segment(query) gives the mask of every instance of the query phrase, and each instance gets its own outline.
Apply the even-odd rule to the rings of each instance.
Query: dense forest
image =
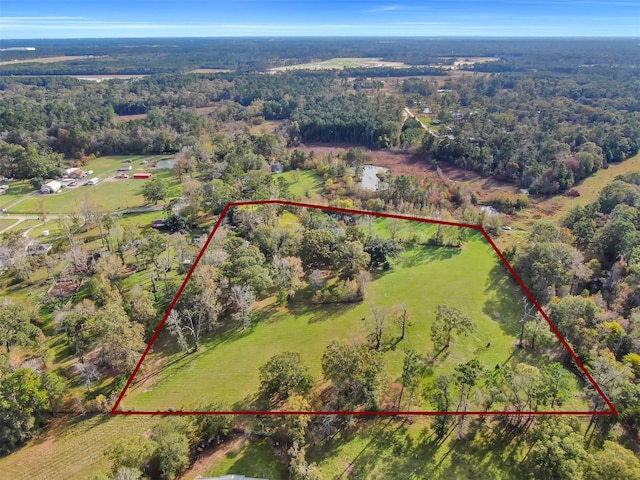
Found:
[[[362,90],[358,79],[352,83],[340,73],[308,72],[272,74],[236,74],[152,76],[130,81],[116,80],[95,84],[69,78],[5,78],[1,84],[3,101],[0,110],[0,128],[2,132],[2,164],[12,163],[7,156],[40,157],[45,165],[55,152],[74,159],[91,154],[171,153],[193,145],[200,134],[230,120],[280,120],[291,144],[310,141],[347,142],[382,148],[405,148],[420,144],[421,125],[413,125],[409,142],[402,131],[402,105],[431,105],[436,132],[424,135],[420,152],[425,162],[443,161],[515,183],[536,193],[551,194],[570,189],[576,183],[611,163],[620,162],[638,152],[640,145],[640,87],[631,69],[590,69],[588,75],[580,71],[574,75],[509,73],[488,77],[447,79],[442,89],[432,80],[406,79],[393,95],[376,93],[379,88]],[[51,171],[41,167],[38,174],[4,168],[3,175],[20,177],[42,176]],[[146,118],[117,123],[118,115],[142,115]],[[197,115],[196,108],[213,107],[207,118]],[[352,96],[353,89],[363,92]]]

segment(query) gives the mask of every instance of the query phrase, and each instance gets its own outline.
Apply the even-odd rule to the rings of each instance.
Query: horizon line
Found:
[[[440,34],[426,35],[322,35],[274,34],[270,35],[260,34],[244,34],[242,35],[203,35],[181,36],[99,36],[77,37],[30,37],[0,38],[0,45],[4,42],[56,40],[99,40],[122,39],[138,40],[145,39],[236,39],[247,38],[258,39],[262,38],[267,39],[275,38],[288,39],[392,39],[472,39],[486,40],[495,39],[516,39],[520,40],[525,39],[535,40],[540,39],[597,39],[608,38],[619,39],[640,40],[640,36],[607,34],[597,35],[504,35],[497,34],[489,35],[446,35]]]

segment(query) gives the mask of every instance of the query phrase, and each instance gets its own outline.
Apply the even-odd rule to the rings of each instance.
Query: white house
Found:
[[[51,180],[53,181],[48,182],[41,186],[41,193],[44,194],[48,194],[58,192],[62,187],[61,183],[55,180]]]
[[[65,176],[69,176],[72,174],[80,171],[80,168],[76,167],[71,167],[73,168],[69,168],[65,169],[65,173],[64,174]]]

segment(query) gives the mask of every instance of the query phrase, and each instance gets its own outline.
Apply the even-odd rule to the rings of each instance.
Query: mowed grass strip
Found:
[[[36,439],[8,456],[0,459],[0,478],[16,480],[89,478],[99,470],[108,471],[111,463],[105,453],[121,436],[142,434],[153,427],[160,418],[124,416],[113,417],[106,414],[99,415],[69,416],[53,420],[52,426]]]
[[[487,368],[506,363],[538,362],[540,366],[550,360],[542,355],[532,359],[529,351],[517,349],[515,345],[518,331],[521,293],[484,238],[474,232],[462,249],[422,246],[415,246],[407,250],[395,263],[393,268],[369,284],[367,300],[354,304],[311,305],[303,292],[285,308],[276,306],[274,297],[261,301],[256,312],[256,325],[244,333],[235,326],[204,340],[199,352],[185,356],[174,348],[168,356],[163,347],[157,346],[145,361],[152,365],[167,365],[155,372],[147,370],[148,381],[136,384],[127,394],[121,406],[123,410],[165,411],[169,409],[189,409],[199,398],[216,399],[237,410],[247,409],[259,388],[259,367],[275,355],[287,351],[299,352],[318,383],[322,382],[321,357],[328,344],[334,340],[365,340],[372,329],[371,305],[388,308],[405,303],[409,307],[411,322],[406,338],[392,347],[400,333],[391,316],[387,322],[386,372],[389,379],[396,382],[401,373],[404,350],[412,349],[426,356],[433,354],[430,333],[437,305],[444,304],[459,307],[476,321],[477,329],[474,334],[456,340],[452,348],[435,363],[424,382],[429,383],[436,375],[452,373],[457,364],[476,358]],[[176,343],[165,336],[166,344]],[[429,407],[417,404],[416,410]]]

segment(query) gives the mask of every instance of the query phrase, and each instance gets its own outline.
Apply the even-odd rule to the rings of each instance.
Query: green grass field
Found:
[[[315,172],[309,171],[299,171],[299,181],[295,181],[295,171],[288,171],[274,176],[285,179],[289,185],[289,192],[297,198],[301,199],[316,198],[320,197],[323,187],[320,177]]]
[[[63,190],[55,194],[32,196],[10,209],[12,213],[36,213],[40,211],[40,202],[44,202],[45,212],[49,214],[68,213],[78,212],[83,202],[88,202],[111,211],[140,207],[145,205],[142,193],[144,183],[149,180],[122,179],[113,181],[104,181],[92,186],[81,185],[77,187]],[[178,182],[174,179],[170,170],[163,170],[154,173],[154,176],[168,180],[173,188]]]
[[[12,219],[8,219],[0,218],[0,230],[3,230],[10,227],[18,222],[18,220]]]
[[[5,208],[18,200],[26,195],[31,194],[37,190],[26,180],[22,180],[18,181],[14,181],[6,183],[5,181],[1,183],[9,186],[5,193],[0,195],[0,209]]]
[[[28,182],[22,181],[9,183],[10,187],[5,195],[0,196],[0,208],[4,207],[22,199],[18,204],[10,208],[8,212],[17,214],[22,213],[37,214],[41,212],[43,206],[46,213],[51,214],[78,212],[81,203],[87,200],[108,210],[123,209],[142,206],[144,202],[142,195],[142,186],[146,180],[125,179],[105,181],[105,178],[111,175],[122,165],[125,160],[132,160],[132,169],[131,173],[152,171],[154,175],[167,180],[170,185],[170,195],[175,196],[178,192],[178,181],[174,179],[171,170],[148,170],[146,165],[141,165],[143,160],[152,161],[171,157],[166,155],[152,157],[146,156],[102,157],[91,161],[82,169],[87,170],[93,170],[91,177],[97,177],[101,180],[97,185],[91,186],[82,185],[87,179],[78,180],[78,186],[66,188],[55,194],[45,195],[36,194],[26,197],[36,191]]]
[[[532,363],[540,367],[551,359],[546,356],[519,349],[515,345],[519,325],[520,293],[484,237],[474,233],[461,249],[417,245],[408,249],[396,260],[392,269],[370,283],[366,301],[353,304],[312,305],[303,291],[285,307],[277,307],[274,296],[261,302],[253,328],[244,333],[234,325],[205,340],[197,353],[186,356],[172,347],[170,355],[164,347],[155,348],[146,360],[158,370],[143,367],[146,382],[138,383],[129,391],[121,406],[122,410],[163,411],[170,409],[188,409],[196,398],[218,399],[235,410],[249,410],[259,388],[259,367],[276,354],[286,351],[299,351],[320,387],[322,380],[320,359],[327,345],[334,339],[363,341],[371,331],[371,305],[389,309],[404,303],[410,308],[411,324],[403,341],[397,342],[399,328],[389,320],[387,324],[386,373],[393,382],[399,379],[405,349],[413,349],[428,358],[433,353],[430,332],[437,304],[455,305],[476,321],[477,329],[474,334],[458,339],[448,353],[430,368],[422,384],[429,385],[437,375],[452,373],[455,365],[476,358],[488,369],[498,364]],[[423,241],[433,225],[413,223],[413,236]],[[386,230],[389,220],[373,221],[376,231]],[[425,402],[415,406],[414,410],[430,409]],[[568,409],[585,407],[576,400]],[[173,345],[173,339],[165,337],[165,345]]]
[[[258,478],[273,479],[285,479],[289,478],[286,466],[276,461],[272,450],[265,439],[244,443],[239,450],[233,450],[224,455],[218,463],[212,468],[206,471],[206,475],[212,477],[227,474],[250,475]]]
[[[28,479],[84,479],[101,470],[108,471],[110,462],[106,455],[107,449],[121,437],[130,434],[141,434],[152,427],[159,419],[148,417],[112,417],[107,414],[60,418],[53,421],[52,426],[35,441],[31,442],[11,455],[0,459],[0,478],[17,480]]]

